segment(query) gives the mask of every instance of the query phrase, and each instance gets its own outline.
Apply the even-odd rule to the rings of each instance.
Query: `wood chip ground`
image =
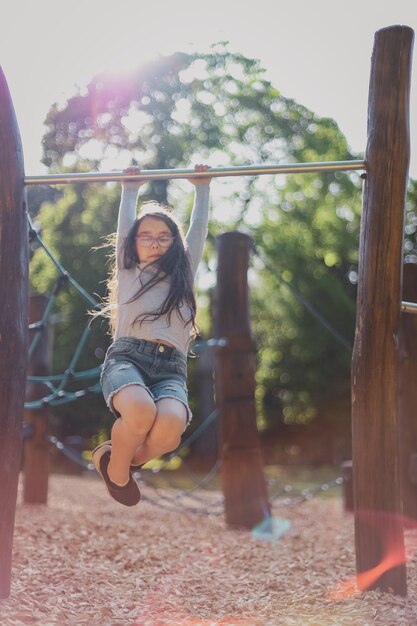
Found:
[[[353,518],[344,512],[340,498],[316,498],[292,507],[274,506],[273,517],[289,519],[292,527],[275,541],[255,539],[249,531],[227,529],[222,516],[197,516],[178,508],[172,512],[145,501],[131,509],[123,507],[111,500],[100,480],[94,476],[68,476],[52,475],[50,482],[48,506],[22,504],[20,495],[16,515],[12,592],[8,599],[0,601],[0,626],[343,626],[415,626],[417,622],[417,560],[412,547],[416,542],[415,531],[407,531],[406,539],[410,554],[408,566],[408,594],[406,598],[374,592],[358,593],[345,599],[332,596],[339,583],[352,577],[355,573]]]

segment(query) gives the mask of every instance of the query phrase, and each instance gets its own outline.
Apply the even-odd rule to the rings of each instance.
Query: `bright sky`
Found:
[[[364,151],[366,144],[366,120],[370,63],[374,34],[378,29],[395,24],[409,25],[417,33],[417,1],[397,0],[386,4],[380,0],[262,0],[239,2],[225,0],[158,2],[138,0],[72,0],[38,0],[28,3],[16,0],[2,9],[2,33],[0,43],[0,62],[10,87],[24,147],[26,173],[34,175],[45,171],[40,162],[43,121],[51,104],[74,92],[74,85],[85,85],[96,73],[108,69],[129,69],[158,53],[164,54],[179,50],[206,50],[211,43],[228,40],[231,50],[260,60],[274,86],[280,89],[283,95],[294,99],[319,115],[334,118],[353,150]],[[410,175],[417,179],[417,62],[414,54],[411,103],[411,129],[412,151]]]

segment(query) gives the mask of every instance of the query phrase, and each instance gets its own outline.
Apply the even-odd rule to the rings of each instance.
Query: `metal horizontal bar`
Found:
[[[107,172],[93,172],[71,173],[38,175],[25,177],[25,185],[51,184],[62,184],[78,182],[104,182],[113,181],[188,178],[199,178],[207,176],[206,172],[197,172],[193,169],[167,169],[165,170],[142,170],[140,175],[129,175],[121,171]],[[256,165],[221,167],[215,167],[208,170],[209,175],[213,177],[244,176],[272,175],[279,174],[300,173],[348,171],[365,169],[365,160],[351,160],[349,161],[321,162],[286,164]]]
[[[417,314],[417,303],[408,302],[404,300],[401,304],[401,311],[414,314]]]

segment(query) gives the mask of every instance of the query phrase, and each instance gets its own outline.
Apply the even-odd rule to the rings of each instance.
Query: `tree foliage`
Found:
[[[330,409],[340,397],[346,413],[349,407],[350,350],[354,329],[361,181],[357,174],[327,173],[250,178],[213,188],[213,215],[206,255],[206,277],[213,273],[214,236],[225,229],[239,228],[253,236],[257,251],[251,272],[253,325],[259,347],[258,404],[264,425],[305,422]],[[179,53],[157,59],[124,78],[101,75],[94,77],[86,89],[75,94],[64,105],[53,105],[47,115],[43,161],[53,171],[119,168],[135,162],[147,169],[181,168],[197,159],[218,165],[347,160],[355,157],[334,120],[320,117],[284,95],[266,79],[258,61],[230,51],[222,42],[205,55]],[[103,295],[107,267],[104,251],[91,251],[105,236],[114,231],[119,187],[94,185],[88,188],[75,186],[66,188],[61,200],[43,207],[39,216],[45,237],[63,262],[88,290]],[[85,318],[85,308],[68,295],[62,296],[67,326],[58,350],[63,364]],[[192,196],[168,181],[158,181],[147,187],[147,196],[163,202],[174,202],[187,216]],[[35,258],[32,273],[34,287],[40,290],[50,289],[52,279],[44,261]],[[98,333],[94,350],[109,341]],[[416,230],[414,218],[409,218],[410,237]],[[311,311],[321,314],[321,322]]]

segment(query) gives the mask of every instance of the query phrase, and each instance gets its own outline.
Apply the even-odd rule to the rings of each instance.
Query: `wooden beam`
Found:
[[[222,462],[221,474],[225,505],[226,521],[230,527],[253,528],[271,514],[263,471],[263,462],[256,420],[255,393],[256,345],[251,334],[248,295],[247,274],[251,241],[248,236],[237,232],[229,232],[217,237],[218,260],[217,281],[214,299],[214,336],[225,338],[228,344],[216,351],[215,379],[216,401],[220,416],[220,454]]]
[[[0,578],[0,598],[7,598],[10,592],[12,544],[18,481],[21,457],[22,423],[26,378],[28,323],[28,235],[26,208],[24,197],[24,173],[23,156],[19,132],[9,91],[3,72],[0,67],[0,282],[0,418]]]
[[[406,577],[401,505],[397,410],[399,369],[398,364],[398,338],[400,318],[402,259],[405,199],[409,162],[409,103],[413,30],[404,26],[393,26],[376,32],[371,67],[368,113],[368,140],[366,154],[367,172],[364,190],[361,229],[356,332],[352,368],[353,469],[357,572],[361,574],[381,563],[388,548],[394,546],[400,565],[392,567],[369,587],[406,595]]]

